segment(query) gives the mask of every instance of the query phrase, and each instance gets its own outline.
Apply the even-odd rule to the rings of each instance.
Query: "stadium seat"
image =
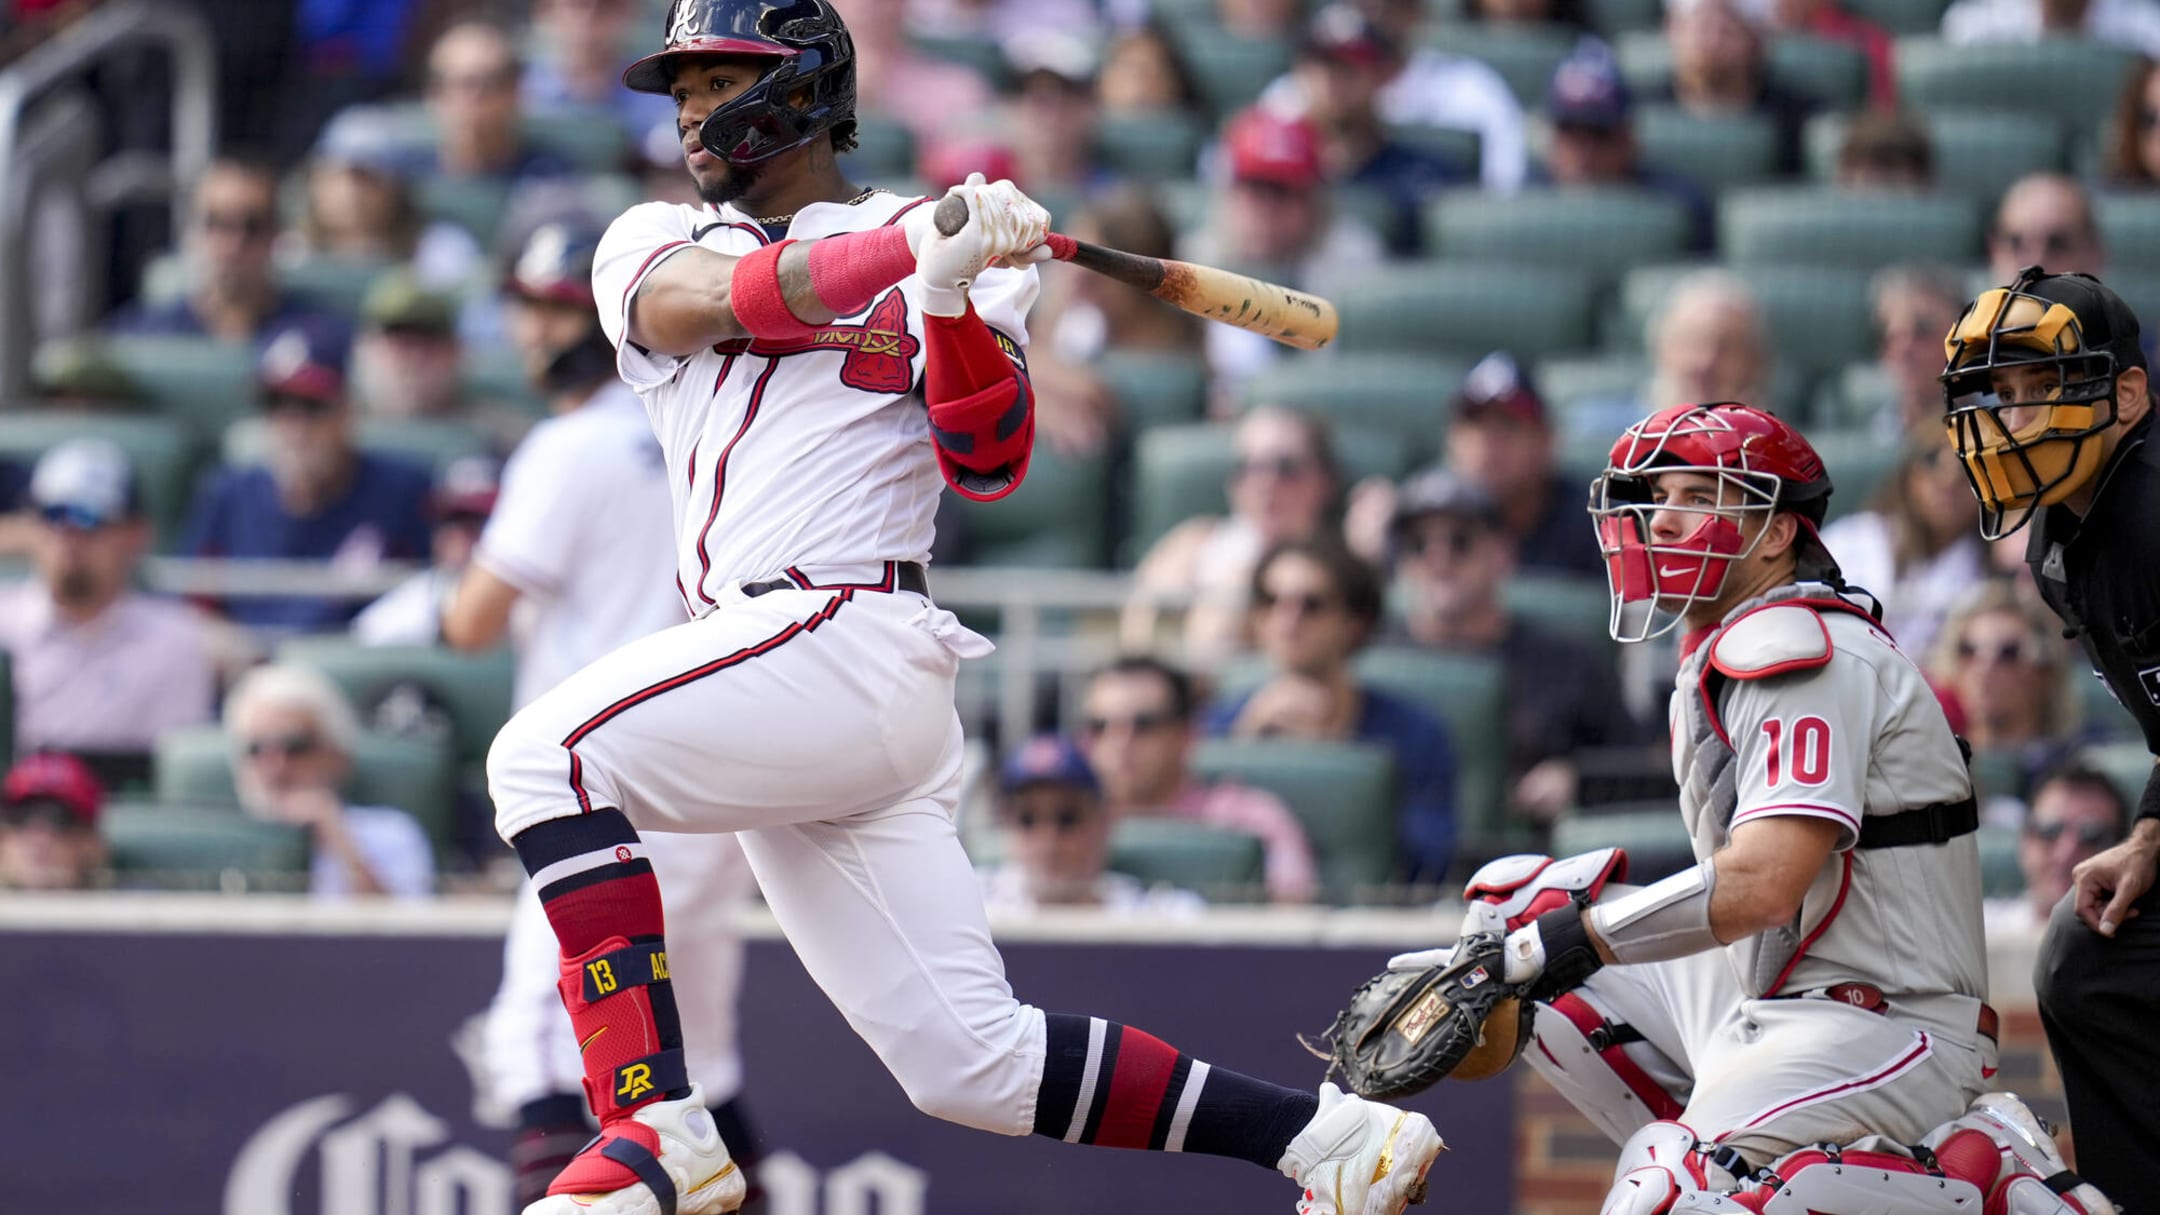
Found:
[[[1836,429],[1818,426],[1806,428],[1806,436],[1821,457],[1831,477],[1834,490],[1827,511],[1828,519],[1835,519],[1868,508],[1877,492],[1895,470],[1900,454],[1898,445],[1884,442],[1872,428]]]
[[[1507,710],[1504,667],[1495,656],[1450,653],[1414,646],[1378,646],[1361,651],[1355,664],[1361,682],[1416,703],[1444,723],[1452,743],[1457,769],[1456,808],[1459,851],[1481,855],[1502,855],[1523,839],[1509,822],[1506,810]]]
[[[619,114],[606,106],[552,105],[529,111],[520,122],[525,137],[531,144],[566,160],[581,173],[604,173],[619,170],[633,150]]]
[[[1518,571],[1503,587],[1504,600],[1510,613],[1553,634],[1596,646],[1614,646],[1608,630],[1610,600],[1608,588],[1603,579]],[[1592,525],[1585,510],[1582,525],[1587,529]],[[1587,505],[1587,486],[1584,492]]]
[[[912,33],[909,40],[915,47],[929,57],[959,64],[978,71],[994,88],[1004,86],[1010,75],[1010,66],[997,40],[991,37],[962,34],[936,35]]]
[[[359,738],[345,795],[352,804],[390,806],[413,814],[439,852],[446,852],[453,842],[453,770],[451,750],[444,744],[368,733]],[[158,801],[204,805],[238,805],[233,783],[231,742],[221,727],[209,726],[168,731],[157,739],[154,756],[156,793]]]
[[[1831,189],[1801,187],[1745,189],[1728,193],[1719,203],[1719,247],[1730,262],[1752,265],[1769,263],[1870,268],[1911,261],[1958,265],[1980,258],[1982,226],[1978,208],[1967,198],[1947,194],[1917,195],[1847,193]]]
[[[1257,901],[1264,898],[1264,850],[1258,836],[1181,819],[1135,816],[1121,819],[1114,829],[1108,868],[1151,885],[1165,884],[1198,893],[1213,901]]]
[[[478,401],[500,401],[528,409],[537,415],[544,407],[530,384],[520,355],[506,343],[498,346],[466,347],[461,353],[461,383],[466,399]]]
[[[1659,30],[1663,21],[1664,7],[1660,0],[1586,0],[1585,13],[1590,25],[1610,40],[1627,32]]]
[[[1632,266],[1684,257],[1690,242],[1692,220],[1685,206],[1670,194],[1648,190],[1531,188],[1506,197],[1465,190],[1446,191],[1426,203],[1423,214],[1425,250],[1453,265],[1469,262],[1520,263],[1578,270],[1610,278]]]
[[[1468,181],[1477,181],[1481,168],[1481,140],[1478,132],[1469,129],[1418,124],[1389,124],[1388,129],[1389,138],[1436,155],[1459,169]]]
[[[1927,110],[1949,108],[2007,111],[2056,119],[2067,133],[2081,136],[2115,104],[2124,80],[2139,56],[2134,47],[2080,39],[2054,38],[2027,43],[1950,44],[1935,36],[1899,37],[1894,52],[1900,100],[1906,107]],[[2026,87],[2027,82],[2045,82],[2044,86]]]
[[[463,227],[484,248],[492,247],[498,225],[510,207],[510,184],[497,179],[479,178],[467,179],[427,174],[414,180],[413,187],[416,205],[423,216]]]
[[[1101,452],[1078,458],[1063,456],[1039,441],[1024,483],[1008,497],[987,504],[954,497],[952,507],[960,512],[972,545],[971,562],[978,565],[1071,568],[1103,568],[1110,558],[1112,485],[1108,460]]]
[[[2060,169],[2064,162],[2062,135],[2058,124],[2046,118],[1998,111],[1939,110],[1918,114],[1932,139],[1937,189],[1967,199],[1990,213],[2006,187],[2026,173]],[[1824,183],[1834,180],[1838,154],[1851,121],[1849,114],[1822,114],[1810,121],[1803,137],[1809,176]]]
[[[254,412],[256,353],[245,343],[229,344],[198,337],[118,335],[108,338],[106,348],[118,364],[143,389],[156,413],[184,422],[198,441],[211,442],[230,421]]]
[[[277,661],[315,669],[335,682],[356,707],[364,708],[390,687],[405,682],[420,683],[447,712],[455,737],[455,754],[462,763],[483,762],[494,737],[511,712],[515,662],[508,648],[470,655],[444,646],[368,646],[341,636],[296,637],[281,643],[276,652]]]
[[[355,440],[362,449],[405,459],[438,468],[452,460],[469,455],[488,454],[494,446],[489,436],[465,421],[436,418],[389,418],[367,417],[355,424]],[[257,464],[263,459],[268,438],[267,426],[261,416],[238,420],[227,429],[220,452],[226,464]]]
[[[1817,391],[1812,421],[1818,425],[1835,427],[1875,428],[1881,415],[1895,407],[1896,391],[1886,370],[1875,359],[1852,363],[1834,375],[1825,377]]]
[[[1279,795],[1303,826],[1312,845],[1325,897],[1338,902],[1393,880],[1396,874],[1396,809],[1393,760],[1385,748],[1375,745],[1266,739],[1262,740],[1210,740],[1195,749],[1193,767],[1198,776],[1212,779],[1229,778]]]
[[[2111,267],[2147,274],[2160,274],[2160,209],[2150,195],[2104,194],[2095,199],[2097,216]],[[2141,321],[2147,331],[2160,322],[2160,316],[2142,314]]]
[[[305,827],[261,821],[224,807],[137,802],[113,802],[104,807],[99,827],[109,849],[112,866],[121,879],[155,877],[159,884],[187,884],[191,877],[204,884],[228,870],[268,879],[264,884],[273,888],[303,890],[312,852]]]
[[[1626,803],[1596,813],[1563,815],[1553,826],[1550,850],[1554,856],[1568,856],[1607,846],[1620,846],[1629,853],[1629,882],[1645,884],[1671,874],[1695,863],[1692,845],[1680,813],[1671,802]]]
[[[1158,538],[1182,521],[1198,516],[1221,515],[1227,511],[1226,483],[1235,461],[1232,428],[1221,423],[1158,427],[1139,433],[1134,445],[1132,533],[1121,557],[1127,566],[1137,561]],[[1412,470],[1411,453],[1393,434],[1363,427],[1333,427],[1332,440],[1346,486],[1370,475],[1399,477]]]
[[[2149,334],[2160,329],[2160,272],[2136,273],[2111,269],[2105,280],[2108,286],[2116,292],[2141,320],[2141,334]]]
[[[2141,741],[2124,741],[2084,748],[2078,757],[2108,777],[2131,806],[2137,807],[2154,765],[2153,756]]]
[[[1869,269],[1798,263],[1772,266],[1749,266],[1736,269],[1761,304],[1778,359],[1808,373],[1828,372],[1873,354],[1876,344],[1868,291]],[[1629,273],[1623,284],[1621,307],[1613,313],[1617,327],[1605,336],[1616,350],[1641,351],[1648,321],[1676,283],[1702,267],[1691,264],[1640,268]]]
[[[1499,74],[1526,109],[1541,109],[1553,73],[1575,46],[1582,33],[1568,26],[1466,22],[1447,24],[1429,24],[1421,39],[1423,44],[1441,52],[1473,58],[1486,62]]]
[[[1247,381],[1240,389],[1245,405],[1276,404],[1323,416],[1334,425],[1370,428],[1393,433],[1407,447],[1412,462],[1420,463],[1436,454],[1442,444],[1454,395],[1468,369],[1468,360],[1391,354],[1347,355],[1284,359]]]
[[[1199,153],[1207,133],[1196,116],[1176,109],[1154,113],[1106,115],[1098,123],[1095,136],[1097,161],[1110,173],[1143,181],[1188,178],[1195,174]]]
[[[2121,704],[2106,684],[2081,663],[2075,663],[2071,673],[2078,695],[2079,709],[2084,728],[2103,740],[2141,740],[2142,733],[2135,719]]]
[[[1650,166],[1684,177],[1713,193],[1731,187],[1757,184],[1780,176],[1780,137],[1775,123],[1765,115],[1748,113],[1712,116],[1692,115],[1670,104],[1641,106],[1634,120],[1642,160]]]
[[[1650,376],[1649,362],[1639,354],[1623,353],[1556,357],[1539,360],[1533,368],[1539,390],[1550,407],[1564,419],[1573,407],[1580,404],[1618,399],[1631,399],[1639,395]],[[1640,322],[1635,320],[1636,344],[1640,344]]]
[[[1342,288],[1336,300],[1343,324],[1338,346],[1344,352],[1385,351],[1478,357],[1497,349],[1509,349],[1522,359],[1583,350],[1591,346],[1594,294],[1591,275],[1552,267],[1439,264],[1398,265],[1373,272]]]
[[[1855,15],[1874,21],[1893,35],[1918,35],[1933,34],[1940,28],[1942,15],[1947,6],[1947,0],[1846,0],[1844,7]]]
[[[169,542],[176,537],[183,523],[193,489],[196,447],[186,427],[175,419],[137,414],[60,411],[0,410],[0,453],[30,467],[47,449],[72,438],[97,438],[112,442],[127,454],[134,469],[145,512],[159,541]]]
[[[1868,101],[1868,66],[1864,53],[1852,46],[1804,35],[1788,34],[1773,38],[1768,49],[1769,74],[1782,85],[1840,109],[1856,108]],[[1653,97],[1664,95],[1672,74],[1672,53],[1661,29],[1651,28],[1623,34],[1614,41],[1615,53],[1626,81],[1640,96]]]
[[[1116,397],[1126,424],[1137,430],[1159,425],[1199,422],[1206,412],[1209,374],[1204,358],[1199,354],[1147,351],[1108,351],[1089,363],[1088,369],[1102,379]]]
[[[1335,212],[1368,225],[1389,249],[1404,248],[1415,241],[1414,222],[1395,198],[1376,186],[1339,183],[1331,189],[1331,202]]]
[[[2015,827],[1983,823],[1976,832],[1984,898],[2014,897],[2025,889],[2025,880],[2018,862],[2018,851],[2021,832]]]
[[[1211,23],[1172,25],[1171,29],[1203,103],[1218,120],[1253,102],[1267,85],[1290,68],[1293,59],[1290,44],[1280,39],[1246,37],[1232,34]]]
[[[284,287],[314,307],[345,319],[349,323],[356,323],[366,291],[378,276],[395,264],[385,259],[336,257],[312,257],[279,267],[279,280]]]
[[[856,148],[841,158],[842,167],[853,179],[883,179],[907,176],[915,171],[917,151],[914,135],[907,127],[889,118],[862,116],[857,119]]]

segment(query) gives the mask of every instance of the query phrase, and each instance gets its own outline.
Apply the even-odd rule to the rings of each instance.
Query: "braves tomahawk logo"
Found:
[[[753,339],[722,343],[714,347],[715,353],[777,356],[836,349],[846,352],[838,377],[847,386],[874,393],[905,394],[914,385],[913,362],[920,349],[920,339],[908,330],[908,304],[902,291],[896,287],[886,293],[859,324],[827,326],[801,338],[781,340]]]

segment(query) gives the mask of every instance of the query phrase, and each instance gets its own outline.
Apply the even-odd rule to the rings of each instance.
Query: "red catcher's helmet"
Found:
[[[1612,447],[1606,470],[1593,482],[1591,510],[1606,563],[1611,597],[1610,633],[1619,641],[1642,641],[1676,628],[1688,606],[1717,600],[1732,562],[1748,555],[1763,533],[1747,539],[1739,522],[1746,514],[1788,511],[1800,518],[1803,533],[1799,547],[1811,570],[1836,575],[1836,565],[1815,535],[1833,486],[1820,457],[1796,429],[1766,411],[1740,403],[1723,403],[1668,407],[1628,429]],[[1692,472],[1715,478],[1719,489],[1714,504],[1657,503],[1652,489],[1655,476],[1668,472]],[[1696,524],[1682,536],[1659,539],[1652,532],[1653,515],[1697,515]]]

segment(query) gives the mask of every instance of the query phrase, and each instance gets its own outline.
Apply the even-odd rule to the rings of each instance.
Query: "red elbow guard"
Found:
[[[965,497],[988,502],[1014,491],[1025,477],[1033,442],[1032,392],[1027,377],[971,306],[959,317],[924,316],[926,344],[925,397],[940,468],[948,483]]]

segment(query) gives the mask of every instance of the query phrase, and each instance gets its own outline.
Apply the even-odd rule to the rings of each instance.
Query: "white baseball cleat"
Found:
[[[547,1196],[525,1208],[522,1215],[727,1215],[744,1202],[747,1183],[717,1131],[700,1088],[694,1084],[685,1099],[650,1103],[607,1129],[580,1152],[554,1181]]]
[[[1305,1187],[1297,1215],[1398,1215],[1409,1205],[1424,1201],[1427,1172],[1445,1145],[1427,1117],[1347,1094],[1331,1083],[1321,1085],[1318,1110],[1310,1123],[1292,1140],[1278,1168]]]

